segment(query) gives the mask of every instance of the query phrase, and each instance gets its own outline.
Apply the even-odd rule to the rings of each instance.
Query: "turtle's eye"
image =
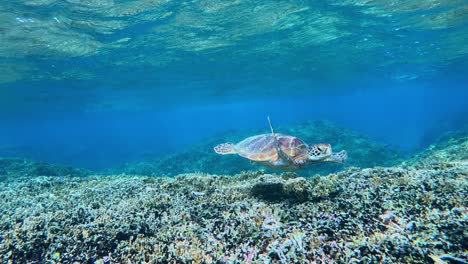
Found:
[[[323,151],[321,147],[317,147],[317,148],[321,153]]]

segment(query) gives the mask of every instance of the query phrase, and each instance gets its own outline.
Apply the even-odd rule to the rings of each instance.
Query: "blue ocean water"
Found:
[[[360,133],[409,155],[425,148],[445,132],[458,129],[468,124],[468,21],[466,1],[419,2],[415,1],[283,1],[130,1],[108,0],[58,1],[50,0],[7,1],[0,3],[0,119],[0,156],[26,158],[99,170],[118,166],[127,162],[150,159],[174,153],[231,131],[247,136],[252,129],[268,131],[266,116],[270,115],[275,125],[290,128],[307,121],[326,120]]]
[[[468,263],[468,102],[468,0],[4,0],[0,0],[0,263],[92,263],[96,264],[139,263],[323,263]],[[271,119],[278,137],[272,137],[267,118]],[[265,134],[246,143],[241,140],[257,134]]]

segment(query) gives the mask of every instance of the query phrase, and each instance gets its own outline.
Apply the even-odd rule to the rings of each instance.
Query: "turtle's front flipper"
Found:
[[[267,117],[275,144],[275,148],[276,148],[279,159],[280,159],[290,164],[294,164],[294,160],[288,155],[281,150],[281,147],[277,138],[270,120],[269,116],[267,116]]]
[[[341,151],[337,153],[333,153],[326,161],[336,162],[337,163],[344,164],[346,162],[347,158],[347,152],[344,150]]]

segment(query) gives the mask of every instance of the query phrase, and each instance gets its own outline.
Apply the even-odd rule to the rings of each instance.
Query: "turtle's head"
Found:
[[[323,160],[331,156],[332,152],[331,145],[329,144],[316,144],[307,148],[307,153],[309,156],[309,160],[314,161],[318,161]]]

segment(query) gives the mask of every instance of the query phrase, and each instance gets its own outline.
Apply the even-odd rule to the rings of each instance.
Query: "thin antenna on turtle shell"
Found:
[[[277,151],[278,155],[281,159],[290,163],[292,162],[290,157],[282,151],[277,137],[276,136],[272,125],[270,119],[268,115],[267,117],[268,121],[270,126],[273,138],[275,143],[275,147]]]
[[[269,124],[269,125],[271,129],[272,135],[276,138],[274,130],[270,120],[270,118],[268,115],[267,117]]]

